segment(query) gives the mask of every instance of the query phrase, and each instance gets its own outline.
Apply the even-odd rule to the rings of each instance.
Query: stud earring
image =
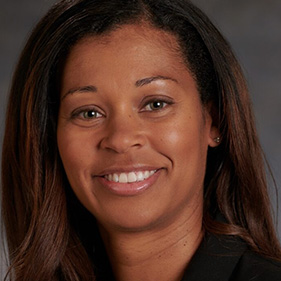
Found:
[[[216,143],[220,143],[221,139],[220,137],[216,137],[215,139],[214,137],[214,140]]]

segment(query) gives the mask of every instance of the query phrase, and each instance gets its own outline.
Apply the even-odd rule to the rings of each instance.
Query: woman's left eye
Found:
[[[152,102],[151,102],[147,104],[144,108],[144,110],[149,111],[156,111],[161,109],[167,106],[168,103],[164,101],[157,100]]]

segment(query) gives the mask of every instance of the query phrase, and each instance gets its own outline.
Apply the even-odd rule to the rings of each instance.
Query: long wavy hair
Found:
[[[207,167],[204,185],[205,191],[203,225],[207,232],[239,236],[246,241],[253,250],[264,256],[281,260],[281,252],[274,228],[268,196],[263,156],[256,132],[248,93],[241,69],[229,45],[205,15],[188,0],[64,0],[56,3],[35,28],[22,53],[13,78],[7,112],[2,161],[2,212],[8,244],[10,267],[8,279],[18,281],[43,280],[88,281],[104,279],[106,269],[106,259],[95,224],[95,219],[78,201],[72,192],[63,169],[57,147],[56,132],[59,104],[59,92],[60,74],[64,61],[72,46],[85,36],[98,36],[126,24],[138,24],[145,22],[156,28],[164,30],[176,36],[187,66],[191,71],[197,83],[203,106],[211,102],[213,106],[213,117],[220,130],[222,142],[217,148],[210,148],[208,152]],[[214,216],[219,212],[225,217],[225,222],[217,222]]]

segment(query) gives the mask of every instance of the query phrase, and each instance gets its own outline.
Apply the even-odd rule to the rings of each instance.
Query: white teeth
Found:
[[[137,172],[137,181],[143,181],[144,179],[143,172]]]
[[[130,172],[128,175],[128,182],[130,183],[138,181],[137,180],[136,174],[134,172]]]
[[[146,179],[150,176],[150,172],[149,171],[145,171],[144,174],[144,178]]]
[[[119,182],[122,183],[127,183],[128,182],[128,178],[126,174],[125,173],[121,173],[119,177]]]
[[[112,181],[117,182],[119,181],[119,178],[117,174],[113,174],[112,177]]]
[[[123,173],[117,174],[117,173],[105,175],[105,178],[109,181],[117,182],[122,183],[130,183],[142,181],[148,178],[153,175],[156,171],[157,170],[152,170],[154,171],[141,171],[135,172]]]

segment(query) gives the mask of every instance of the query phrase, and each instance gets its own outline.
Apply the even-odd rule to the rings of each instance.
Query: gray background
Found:
[[[258,130],[263,148],[274,173],[280,195],[281,175],[281,53],[281,0],[194,0],[193,2],[204,10],[230,42],[244,70],[252,97]],[[10,84],[11,78],[19,53],[33,26],[51,5],[57,1],[51,0],[0,0],[0,107],[0,143],[2,148],[4,121],[7,94]],[[276,195],[272,187],[270,191],[273,204],[276,214]],[[3,279],[4,266],[0,264],[0,280]],[[279,227],[279,238],[281,231],[281,222]],[[279,221],[281,216],[281,211],[279,210]],[[281,197],[278,203],[281,207]]]

